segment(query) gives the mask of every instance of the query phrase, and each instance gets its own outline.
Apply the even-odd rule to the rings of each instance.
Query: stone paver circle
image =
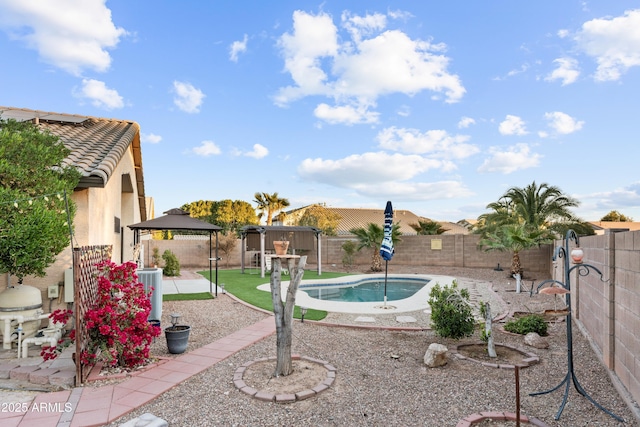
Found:
[[[244,380],[244,374],[253,364],[274,360],[275,361],[276,357],[263,358],[248,362],[236,369],[233,380],[235,387],[244,393],[258,400],[279,403],[293,403],[297,401],[305,400],[316,396],[316,395],[329,389],[335,380],[337,371],[334,366],[325,361],[305,356],[293,355],[291,360],[303,360],[310,363],[321,365],[326,370],[327,374],[326,378],[315,386],[309,389],[303,389],[294,393],[278,394],[270,392],[258,390],[247,385]]]

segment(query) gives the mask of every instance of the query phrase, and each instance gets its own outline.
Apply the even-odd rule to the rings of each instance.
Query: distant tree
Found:
[[[429,220],[423,221],[419,220],[417,224],[409,224],[417,233],[419,235],[439,235],[449,230],[443,228],[440,223]]]
[[[339,223],[342,218],[340,215],[330,210],[323,206],[317,204],[308,207],[298,221],[297,225],[315,227],[322,230],[323,234],[330,236],[337,236],[337,228]]]
[[[218,239],[218,248],[225,256],[225,262],[226,268],[229,268],[230,256],[233,251],[236,247],[238,241],[235,235],[230,233],[225,235],[220,235]]]
[[[277,192],[272,194],[256,192],[254,196],[254,202],[257,204],[256,209],[260,212],[259,217],[261,219],[266,212],[266,225],[270,226],[272,223],[274,215],[286,207],[290,206],[290,202],[285,198],[280,198]]]
[[[615,210],[612,210],[606,215],[601,218],[600,221],[622,222],[633,222],[633,219],[630,217],[628,217]]]
[[[246,225],[256,225],[259,223],[259,219],[253,207],[250,203],[244,201],[227,199],[219,202],[218,201],[215,207],[216,209],[214,214],[215,218],[215,224],[223,228],[225,233],[230,232],[237,233],[240,228]]]
[[[355,241],[351,240],[348,240],[341,245],[342,249],[344,253],[342,260],[343,267],[349,271],[353,265],[355,253],[357,250],[357,245]]]
[[[349,231],[358,238],[358,251],[364,248],[368,248],[372,249],[372,261],[371,270],[376,272],[382,270],[382,258],[379,253],[382,242],[384,238],[384,231],[382,226],[375,223],[368,223],[366,227],[354,228]],[[400,241],[401,231],[398,223],[392,225],[392,240],[395,246],[396,243]]]
[[[225,199],[221,201],[207,201],[201,200],[182,205],[181,209],[189,213],[191,217],[199,219],[221,227],[225,233],[229,231],[235,232],[244,225],[253,224],[258,224],[259,221],[255,211],[251,204],[245,201]]]
[[[35,125],[29,122],[5,121],[0,120],[0,273],[6,273],[17,276],[20,285],[25,276],[34,275],[42,278],[46,273],[46,268],[54,262],[58,254],[70,244],[69,220],[73,221],[75,206],[71,199],[65,200],[63,196],[65,192],[70,195],[80,179],[80,174],[73,166],[65,165],[64,160],[70,152],[57,137],[47,132],[43,132]],[[70,219],[65,209],[68,203]]]

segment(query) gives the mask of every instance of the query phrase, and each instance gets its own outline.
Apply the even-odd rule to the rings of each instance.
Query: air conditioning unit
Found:
[[[147,296],[153,287],[153,292],[151,296],[151,310],[148,320],[161,320],[162,314],[162,292],[163,294],[162,286],[163,270],[160,268],[143,268],[137,270],[138,277],[139,281],[144,285],[145,294],[146,292]]]
[[[74,301],[74,284],[73,269],[69,268],[64,270],[64,299],[65,303],[69,303]]]

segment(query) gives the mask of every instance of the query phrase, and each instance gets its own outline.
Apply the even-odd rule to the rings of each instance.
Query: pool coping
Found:
[[[427,279],[431,282],[410,297],[400,300],[388,301],[386,308],[383,301],[373,302],[348,302],[320,300],[311,297],[303,290],[299,289],[296,293],[296,305],[318,310],[336,313],[365,314],[391,314],[418,311],[430,311],[428,300],[431,289],[436,283],[442,286],[449,286],[457,279],[451,276],[422,274],[401,274],[395,273],[388,275],[387,280],[396,279],[409,279],[422,278]],[[375,274],[366,274],[343,276],[335,278],[303,280],[303,284],[310,284],[325,283],[329,284],[344,283],[346,277],[349,282],[375,278],[384,279],[384,272]],[[281,282],[282,295],[285,295],[289,285],[289,281]],[[266,283],[256,287],[260,290],[270,292],[270,284]]]

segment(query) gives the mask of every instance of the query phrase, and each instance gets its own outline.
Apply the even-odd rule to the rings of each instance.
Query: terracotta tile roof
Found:
[[[136,122],[116,119],[110,119],[68,114],[55,113],[42,111],[0,106],[0,118],[5,119],[14,119],[20,121],[31,121],[38,124],[41,129],[45,129],[57,136],[71,152],[65,160],[65,164],[73,165],[83,174],[77,188],[104,187],[113,174],[119,162],[131,147],[136,173],[132,179],[137,187],[141,214],[142,218],[147,219],[140,142],[140,127]]]
[[[364,227],[369,223],[376,223],[382,226],[384,222],[384,209],[347,208],[329,207],[324,208],[339,215],[341,219],[336,230],[338,235],[352,235],[349,231],[354,228]],[[394,209],[394,223],[399,223],[401,233],[405,235],[417,235],[416,231],[409,224],[416,224],[420,221],[428,220],[427,218],[421,217],[408,210]],[[468,230],[458,224],[447,222],[439,222],[443,228],[449,230],[444,234],[468,234]],[[303,214],[311,205],[286,212],[286,223],[293,223],[299,219]]]

